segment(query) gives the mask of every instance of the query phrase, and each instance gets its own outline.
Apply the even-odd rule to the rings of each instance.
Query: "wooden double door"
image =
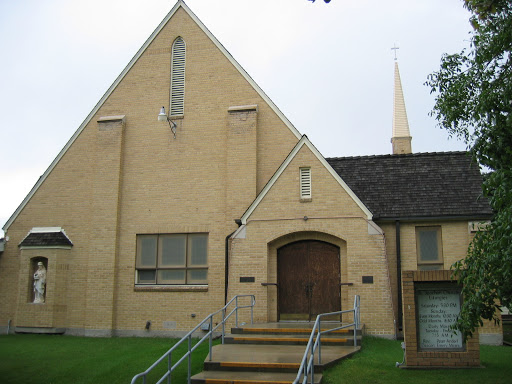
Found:
[[[317,314],[341,310],[340,273],[340,252],[339,247],[325,242],[313,240],[306,240],[288,244],[278,249],[277,254],[278,294],[278,306],[279,320],[314,320]]]

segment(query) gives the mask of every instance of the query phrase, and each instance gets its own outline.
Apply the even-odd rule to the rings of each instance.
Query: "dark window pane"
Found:
[[[198,270],[188,270],[188,278],[187,283],[190,284],[207,284],[207,269],[200,269]]]
[[[159,267],[180,266],[185,266],[185,259],[186,235],[177,235],[175,236],[160,236],[161,246],[161,257]]]
[[[421,230],[420,233],[420,260],[426,262],[431,261],[435,261],[439,260],[437,232],[437,230]]]
[[[199,234],[197,235],[189,235],[189,239],[190,239],[189,243],[190,249],[189,248],[190,256],[189,260],[190,262],[190,266],[207,266],[207,249],[208,245],[207,239],[207,235]]]
[[[158,279],[158,283],[161,284],[185,284],[185,270],[159,270]]]
[[[145,284],[155,284],[156,271],[154,270],[139,270],[138,273],[138,283]]]
[[[149,237],[144,236],[139,238],[140,244],[140,262],[139,266],[146,267],[156,267],[156,256],[157,244],[155,236]]]

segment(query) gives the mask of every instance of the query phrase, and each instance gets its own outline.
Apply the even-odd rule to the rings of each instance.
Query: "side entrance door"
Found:
[[[312,320],[320,313],[341,311],[340,275],[340,252],[338,246],[315,240],[307,240],[292,243],[279,248],[277,253],[278,291],[278,304],[279,320]]]

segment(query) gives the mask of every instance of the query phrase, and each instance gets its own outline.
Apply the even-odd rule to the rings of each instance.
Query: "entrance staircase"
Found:
[[[293,383],[296,378],[311,332],[314,323],[281,322],[249,325],[232,328],[231,333],[225,336],[223,345],[213,346],[212,361],[207,357],[204,363],[204,371],[191,378],[191,384],[278,384]],[[318,350],[315,356],[314,383],[321,383],[323,370],[339,361],[352,355],[360,349],[361,336],[361,329],[358,329],[356,338],[358,346],[354,346],[353,329],[341,329],[322,336],[321,341],[321,363],[318,363]],[[326,322],[322,329],[339,327],[342,323]]]

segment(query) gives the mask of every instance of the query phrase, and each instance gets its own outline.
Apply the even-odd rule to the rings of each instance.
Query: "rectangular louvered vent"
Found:
[[[311,199],[312,196],[311,191],[311,168],[300,168],[300,193],[301,199]]]
[[[185,58],[186,48],[184,40],[181,38],[177,38],[173,45],[172,56],[171,91],[171,97],[170,114],[171,116],[182,115],[184,114],[184,99],[185,77]]]

